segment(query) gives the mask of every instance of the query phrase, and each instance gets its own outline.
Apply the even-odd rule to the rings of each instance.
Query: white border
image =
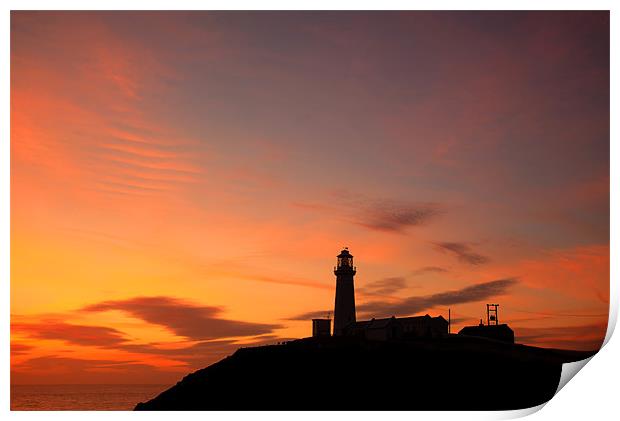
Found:
[[[2,135],[0,139],[0,278],[2,291],[0,295],[3,321],[0,325],[2,344],[0,348],[0,414],[9,410],[10,324],[9,310],[10,306],[9,268],[10,260],[10,162],[9,129],[10,119],[9,76],[10,10],[42,9],[117,10],[141,9],[188,10],[210,9],[217,10],[273,9],[312,10],[332,9],[343,10],[409,9],[420,10],[611,10],[611,38],[612,42],[611,79],[611,116],[617,115],[618,86],[613,75],[618,75],[617,46],[613,41],[620,39],[614,1],[578,1],[574,0],[556,1],[531,0],[507,1],[471,0],[467,2],[457,0],[436,2],[384,0],[380,2],[367,0],[349,1],[318,0],[290,2],[267,0],[198,1],[194,0],[153,0],[146,2],[110,0],[82,2],[65,0],[52,2],[39,0],[9,1],[4,2],[0,27],[1,53],[0,78],[2,89]],[[395,420],[411,420],[411,418],[444,420],[453,418],[478,420],[516,418],[536,412],[532,417],[542,419],[577,419],[606,416],[602,419],[609,419],[611,414],[617,413],[617,387],[620,371],[616,356],[620,347],[617,338],[610,340],[617,319],[619,290],[617,283],[620,260],[611,258],[610,319],[604,348],[588,364],[588,368],[551,400],[543,411],[535,412],[541,407],[518,411],[490,412],[386,412],[381,414]],[[367,412],[358,413],[264,412],[227,412],[209,413],[183,412],[181,417],[201,420],[206,416],[224,420],[234,420],[250,416],[255,419],[288,421],[293,417],[302,421],[320,418],[352,417],[359,419],[375,419],[379,414]],[[121,418],[168,419],[172,414],[165,413],[93,412],[9,412],[10,419],[37,419],[41,418],[65,420],[89,418],[107,419],[112,416]],[[619,174],[615,165],[619,163],[618,129],[612,117],[611,126],[611,185],[617,188]],[[618,256],[617,243],[620,230],[612,217],[619,215],[620,203],[619,196],[611,187],[611,256]]]

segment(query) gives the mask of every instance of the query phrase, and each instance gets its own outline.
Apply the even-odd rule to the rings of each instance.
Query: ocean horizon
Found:
[[[171,385],[157,384],[63,384],[33,385],[11,384],[10,409],[14,411],[53,411],[70,410],[87,411],[91,410],[132,411],[137,403],[147,401],[167,389]]]

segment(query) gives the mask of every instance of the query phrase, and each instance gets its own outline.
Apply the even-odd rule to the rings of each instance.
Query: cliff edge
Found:
[[[452,335],[445,338],[402,341],[378,342],[346,337],[306,338],[283,344],[241,349],[217,363],[188,375],[175,385],[148,402],[138,404],[135,410],[491,410],[520,409],[539,405],[553,397],[560,379],[562,363],[580,360],[590,356],[595,352],[564,351],[504,343],[480,338]]]

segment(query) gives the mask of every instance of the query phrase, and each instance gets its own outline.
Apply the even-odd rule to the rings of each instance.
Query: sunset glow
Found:
[[[452,332],[485,318],[485,302],[500,302],[500,317],[514,329],[517,342],[538,346],[582,350],[598,349],[606,333],[609,302],[609,14],[595,13],[469,13],[101,12],[12,12],[11,17],[11,379],[14,384],[67,383],[170,383],[247,345],[310,336],[310,318],[333,310],[336,255],[347,245],[356,259],[356,300],[360,317],[452,314]]]

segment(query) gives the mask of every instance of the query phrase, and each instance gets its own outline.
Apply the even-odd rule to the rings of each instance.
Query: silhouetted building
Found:
[[[510,343],[514,343],[514,332],[507,324],[487,325],[481,324],[477,326],[469,326],[465,327],[458,332],[459,335],[463,335],[481,337],[497,340]]]
[[[448,335],[448,321],[441,316],[436,317],[432,317],[428,315],[421,316],[398,318],[395,317],[355,322],[351,324],[344,329],[345,335],[358,336],[371,340],[382,340],[443,337]]]
[[[510,343],[514,343],[514,331],[506,324],[499,324],[499,317],[498,312],[499,304],[487,304],[487,325],[484,325],[481,318],[479,326],[469,326],[465,327],[459,331],[459,335],[482,337],[501,341]]]
[[[354,292],[354,277],[356,270],[353,264],[353,256],[349,253],[348,248],[344,248],[337,257],[337,264],[333,271],[336,276],[336,291],[334,315],[334,336],[338,336],[343,334],[343,329],[350,324],[356,321],[355,301]]]
[[[394,317],[364,321],[356,321],[355,299],[354,292],[354,277],[357,269],[353,266],[353,257],[346,246],[337,257],[337,264],[334,270],[336,277],[336,291],[333,336],[354,336],[361,337],[371,340],[384,340],[418,338],[431,338],[447,336],[449,332],[449,322],[441,316],[433,317],[429,315],[399,318]],[[312,319],[312,337],[330,336],[331,320],[327,319]]]
[[[331,335],[331,319],[327,318],[322,319],[312,319],[312,337],[323,337]]]

